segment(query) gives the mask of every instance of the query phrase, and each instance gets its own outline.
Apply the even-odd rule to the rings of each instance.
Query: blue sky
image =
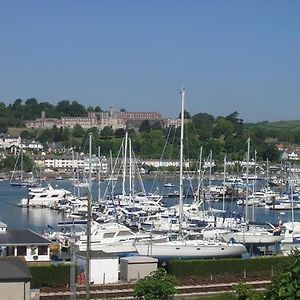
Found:
[[[187,89],[186,108],[192,115],[201,112],[224,116],[236,111],[247,122],[300,119],[300,1],[252,0],[221,1],[181,0],[135,0],[80,1],[76,0],[19,0],[0,0],[0,100],[8,104],[19,98],[24,100],[34,96],[40,101],[48,101],[54,104],[63,99],[75,100],[87,106],[99,106],[106,110],[113,104],[117,109],[124,108],[130,111],[158,111],[165,117],[176,117],[180,109],[179,90],[183,84]]]

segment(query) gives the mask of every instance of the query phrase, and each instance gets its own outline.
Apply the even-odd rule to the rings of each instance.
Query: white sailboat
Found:
[[[214,234],[217,236],[222,238],[227,241],[234,239],[234,240],[246,245],[268,246],[277,244],[277,243],[281,242],[284,237],[282,233],[280,228],[274,226],[269,224],[265,224],[264,226],[252,224],[249,223],[248,211],[249,203],[249,187],[248,183],[249,167],[250,143],[250,138],[248,138],[247,143],[247,162],[246,185],[246,196],[244,204],[245,206],[245,223],[240,225],[235,228],[229,228],[225,231],[224,228],[218,229],[212,229],[207,232],[202,234],[206,235],[210,235]],[[253,215],[253,222],[254,220],[254,213]]]
[[[14,169],[11,176],[10,180],[10,184],[11,186],[22,187],[36,187],[38,184],[37,180],[34,178],[33,177],[29,178],[24,178],[24,172],[23,168],[24,158],[23,147],[21,146],[19,154],[15,164]],[[19,165],[20,163],[20,168],[18,171],[17,169]]]
[[[240,257],[247,252],[245,246],[241,244],[223,242],[219,241],[191,240],[178,239],[180,240],[160,243],[136,243],[135,245],[137,252],[141,255],[151,256],[160,259],[170,259],[177,258],[181,259],[196,258],[211,258],[234,257]],[[183,157],[184,115],[184,107],[185,89],[181,89],[181,127],[180,150],[180,194],[179,201],[180,199],[179,220],[179,232],[182,232],[183,218]]]

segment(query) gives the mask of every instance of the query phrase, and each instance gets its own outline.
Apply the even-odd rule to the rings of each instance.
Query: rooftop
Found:
[[[7,231],[0,234],[0,245],[4,246],[17,245],[29,245],[33,244],[38,245],[46,245],[51,244],[51,241],[30,230],[26,229],[22,229],[16,230],[18,229],[11,230],[7,229]]]
[[[25,261],[17,257],[0,257],[0,282],[7,281],[19,281],[28,280],[32,277],[29,269]]]

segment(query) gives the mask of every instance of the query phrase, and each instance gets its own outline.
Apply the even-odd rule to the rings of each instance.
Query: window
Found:
[[[17,246],[17,256],[26,256],[27,248],[26,246]]]
[[[38,255],[47,255],[48,253],[48,246],[38,246]]]
[[[8,247],[7,251],[7,255],[10,256],[15,256],[15,248],[13,245],[12,247]]]
[[[129,231],[121,231],[119,232],[118,232],[117,236],[128,236],[133,235],[135,234]]]
[[[113,232],[109,233],[104,233],[103,238],[110,238],[114,237],[115,233]]]

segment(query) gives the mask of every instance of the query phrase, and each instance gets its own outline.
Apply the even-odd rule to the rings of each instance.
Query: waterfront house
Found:
[[[50,247],[51,241],[32,231],[28,229],[8,229],[6,224],[0,221],[0,256],[19,257],[23,258],[27,261],[33,262],[36,261],[40,262],[43,261],[50,261]]]
[[[30,283],[31,275],[28,267],[25,261],[19,258],[15,257],[0,257],[0,291],[1,299],[17,299],[30,300]]]

